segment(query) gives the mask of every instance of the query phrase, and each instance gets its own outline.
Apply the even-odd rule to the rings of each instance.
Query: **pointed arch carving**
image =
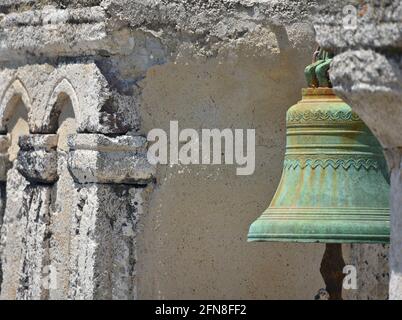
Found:
[[[7,132],[7,124],[12,116],[16,106],[19,99],[21,99],[25,106],[29,117],[30,113],[32,109],[31,103],[31,99],[28,91],[22,81],[18,78],[12,80],[5,91],[1,97],[0,104],[0,132]]]
[[[79,100],[75,89],[69,80],[64,78],[59,81],[55,85],[49,98],[46,105],[46,112],[44,120],[43,118],[43,123],[47,132],[54,133],[57,131],[58,123],[58,119],[62,109],[64,99],[68,97],[71,101],[75,117],[77,123],[80,123],[80,117]]]

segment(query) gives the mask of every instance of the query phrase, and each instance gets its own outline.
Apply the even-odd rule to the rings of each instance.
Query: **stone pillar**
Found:
[[[18,154],[17,165],[18,171],[26,178],[29,183],[23,191],[23,200],[21,208],[21,217],[26,222],[25,231],[22,236],[22,251],[19,269],[19,280],[16,299],[48,299],[50,286],[55,284],[49,282],[53,275],[50,274],[52,269],[49,257],[49,251],[51,234],[50,229],[51,216],[50,211],[52,187],[53,183],[57,181],[58,177],[57,172],[57,135],[51,134],[35,134],[35,135],[20,136],[19,143],[20,150]]]
[[[6,190],[7,172],[11,166],[11,164],[8,158],[9,139],[8,139],[7,135],[0,135],[0,231],[2,227],[3,220],[6,204]],[[3,256],[3,252],[4,246],[3,239],[0,239],[0,291],[1,293],[1,288],[3,276],[2,267]]]
[[[70,151],[68,163],[69,169],[75,181],[76,196],[76,206],[73,213],[70,268],[71,272],[69,299],[136,299],[136,248],[135,248],[137,220],[144,210],[146,196],[148,192],[147,183],[151,182],[156,169],[148,163],[146,157],[146,139],[138,136],[126,136],[110,137],[100,134],[77,134],[69,137],[69,143]]]
[[[26,232],[26,217],[22,213],[22,205],[25,193],[25,189],[28,184],[27,180],[17,171],[17,161],[15,160],[7,173],[6,190],[6,205],[1,232],[2,269],[3,275],[3,279],[1,288],[0,299],[16,299],[19,282],[19,271],[21,264],[22,251],[24,244],[22,240]]]
[[[402,300],[402,147],[390,149],[387,151],[391,169],[391,215],[391,239],[390,262],[390,285],[389,292],[391,300]]]
[[[4,224],[2,229],[3,269],[4,280],[2,286],[1,299],[46,299],[48,295],[48,286],[47,281],[49,274],[49,264],[48,253],[50,213],[51,186],[57,179],[57,168],[55,164],[57,157],[56,151],[57,135],[39,135],[20,136],[19,143],[20,149],[15,167],[11,169],[11,173],[7,180],[8,199]]]
[[[68,299],[70,273],[69,269],[71,233],[73,208],[76,205],[74,197],[75,189],[73,179],[68,169],[67,161],[68,157],[67,141],[64,140],[59,131],[58,135],[59,137],[57,152],[57,159],[58,181],[52,186],[51,205],[51,213],[50,232],[51,232],[49,253],[51,264],[51,268],[50,272],[54,271],[57,276],[53,278],[56,283],[49,290],[49,300],[63,300]],[[60,149],[60,142],[65,143]]]
[[[402,2],[395,0],[386,2],[375,0],[366,3],[362,2],[358,7],[355,2],[333,1],[317,13],[315,22],[318,42],[321,46],[338,53],[331,65],[330,74],[335,92],[347,102],[354,109],[370,128],[383,145],[391,174],[391,195],[390,199],[391,213],[391,241],[389,257],[390,263],[389,299],[402,299],[402,184],[401,161],[402,138],[401,134],[402,122],[402,75],[401,58],[402,38],[401,31],[402,19],[400,13],[402,9]],[[345,8],[348,3],[354,5]]]

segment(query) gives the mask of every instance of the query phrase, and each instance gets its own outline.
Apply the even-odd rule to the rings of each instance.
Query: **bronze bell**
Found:
[[[309,88],[302,91],[303,99],[287,111],[287,145],[283,172],[279,186],[270,205],[260,218],[251,225],[248,237],[249,241],[320,242],[325,243],[388,243],[390,234],[389,185],[388,171],[381,146],[361,119],[353,112],[349,106],[334,94],[332,88]]]

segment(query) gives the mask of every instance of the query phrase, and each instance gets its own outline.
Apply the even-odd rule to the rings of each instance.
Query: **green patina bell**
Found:
[[[309,88],[303,90],[303,99],[287,112],[287,142],[286,153],[281,181],[274,197],[269,207],[256,222],[251,225],[248,237],[248,241],[318,242],[329,243],[389,243],[390,226],[389,221],[389,187],[388,172],[381,146],[367,127],[348,105],[334,95],[331,88]]]

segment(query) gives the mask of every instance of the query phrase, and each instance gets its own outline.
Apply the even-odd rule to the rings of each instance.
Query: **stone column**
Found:
[[[6,190],[7,172],[11,166],[8,156],[9,140],[7,135],[0,135],[0,231],[2,227],[3,220],[6,204]],[[3,276],[2,267],[3,255],[3,251],[5,243],[3,243],[3,239],[0,239],[0,291],[1,293],[1,288]]]
[[[402,159],[402,147],[390,149],[387,151],[391,169],[391,226],[391,239],[390,262],[390,285],[389,292],[391,300],[402,300]],[[402,104],[399,105],[401,108]]]
[[[355,2],[350,2],[353,6],[345,7],[349,2],[341,1],[331,2],[330,6],[325,5],[324,10],[318,11],[316,22],[317,39],[321,46],[338,53],[331,66],[330,73],[335,92],[347,102],[354,109],[370,128],[383,145],[391,174],[391,242],[389,258],[390,262],[390,276],[389,299],[402,299],[402,183],[401,160],[402,138],[401,134],[402,122],[402,49],[401,17],[402,3],[396,0],[385,2],[378,0],[363,2],[357,7]]]
[[[77,134],[69,137],[69,143],[70,151],[68,163],[69,169],[75,181],[76,196],[76,206],[73,213],[70,270],[71,270],[69,299],[136,299],[136,232],[138,217],[143,213],[148,191],[147,184],[152,181],[156,169],[148,163],[146,157],[146,139],[138,136],[126,136],[110,137],[100,134]]]
[[[56,151],[57,143],[57,135],[49,134],[50,135],[35,134],[35,135],[20,136],[19,143],[20,150],[18,154],[17,165],[17,169],[29,182],[23,191],[23,198],[20,210],[20,219],[25,224],[22,231],[20,259],[18,269],[13,272],[18,274],[18,281],[16,284],[16,299],[48,299],[49,283],[51,267],[49,257],[49,240],[51,236],[49,231],[50,219],[50,211],[52,184],[57,180],[57,155]]]

